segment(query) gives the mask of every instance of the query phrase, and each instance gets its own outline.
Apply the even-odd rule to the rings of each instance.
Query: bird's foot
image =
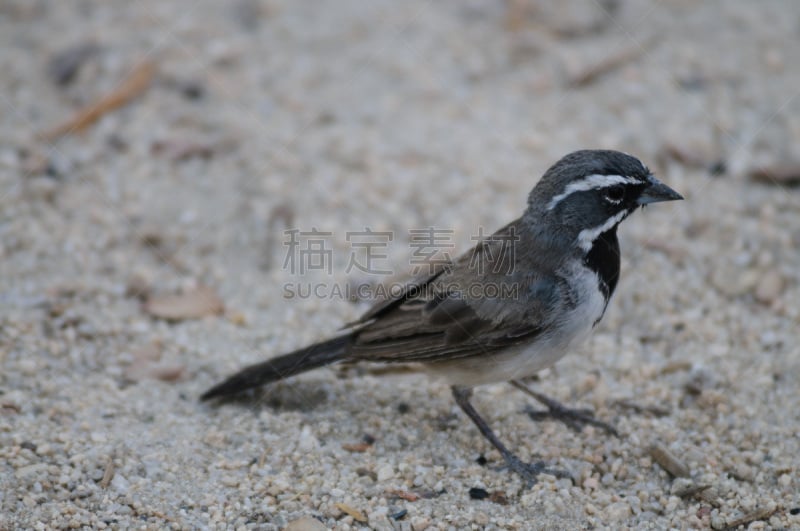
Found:
[[[503,456],[506,463],[505,467],[519,475],[528,488],[537,483],[539,474],[548,474],[560,479],[565,478],[569,479],[574,483],[575,481],[571,474],[565,470],[550,468],[542,461],[530,463],[523,461],[515,455],[511,454]]]
[[[529,406],[524,410],[532,420],[537,421],[548,419],[555,420],[561,422],[574,431],[579,432],[587,425],[591,425],[597,427],[614,436],[620,437],[615,427],[610,424],[595,418],[593,411],[588,409],[578,408],[570,408],[552,399],[546,398],[543,400],[538,400],[546,405],[547,410],[538,410]]]
[[[615,427],[594,417],[594,413],[590,410],[586,409],[578,409],[568,408],[559,402],[529,388],[522,382],[518,380],[511,380],[511,385],[533,398],[545,406],[548,409],[544,411],[534,409],[529,406],[524,410],[532,420],[537,421],[551,419],[559,421],[575,431],[580,432],[585,425],[591,425],[599,428],[616,437],[620,437]]]

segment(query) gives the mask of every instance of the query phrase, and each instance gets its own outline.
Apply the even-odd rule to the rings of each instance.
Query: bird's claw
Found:
[[[596,418],[592,410],[580,408],[569,408],[557,402],[553,401],[547,404],[548,410],[538,410],[529,406],[524,410],[532,420],[537,421],[548,419],[552,419],[561,422],[574,431],[579,432],[587,425],[591,425],[597,427],[614,436],[619,438],[619,434],[615,427]]]
[[[503,456],[506,463],[505,467],[519,475],[529,488],[538,482],[538,476],[541,474],[551,475],[559,479],[569,479],[574,483],[575,481],[571,474],[565,470],[550,468],[542,461],[530,463],[523,461],[514,455]]]

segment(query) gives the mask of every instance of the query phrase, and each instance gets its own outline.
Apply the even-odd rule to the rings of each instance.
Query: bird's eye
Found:
[[[605,199],[612,203],[619,203],[624,197],[625,191],[622,186],[613,186],[608,188],[605,194]]]

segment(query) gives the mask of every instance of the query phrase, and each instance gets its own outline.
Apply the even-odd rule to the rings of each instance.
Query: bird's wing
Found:
[[[356,320],[345,324],[341,329],[356,328],[385,315],[404,304],[411,306],[424,302],[430,294],[430,288],[432,283],[445,273],[452,273],[455,269],[470,268],[475,260],[491,258],[492,249],[486,248],[487,240],[483,240],[471,249],[453,261],[439,261],[431,263],[431,268],[427,273],[416,276],[405,283],[396,295],[376,303]],[[502,228],[489,237],[487,241],[500,241],[499,238],[510,237],[516,237],[519,220],[515,220]]]
[[[516,222],[512,222],[457,259],[448,267],[422,282],[415,283],[399,297],[376,305],[360,320],[349,349],[349,357],[366,360],[407,362],[414,361],[432,362],[484,354],[528,341],[546,329],[549,323],[546,317],[558,298],[559,286],[553,279],[529,270],[523,271],[514,270],[517,263],[515,250],[506,237],[515,234]]]
[[[426,291],[427,287],[441,275],[452,267],[452,263],[438,262],[432,265],[432,271],[425,274],[417,276],[406,282],[396,296],[382,300],[376,303],[368,310],[356,320],[345,324],[341,329],[353,328],[357,328],[373,320],[378,319],[394,310],[401,305],[405,304],[409,304],[413,305],[415,300],[420,300],[420,296]]]

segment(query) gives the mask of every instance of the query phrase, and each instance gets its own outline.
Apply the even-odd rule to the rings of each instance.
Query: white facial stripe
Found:
[[[551,210],[560,202],[565,198],[575,192],[585,191],[604,188],[618,184],[635,184],[639,182],[637,179],[618,175],[606,175],[594,174],[588,176],[581,180],[568,185],[562,193],[555,196],[548,205],[547,210]]]
[[[586,252],[590,251],[596,238],[599,236],[621,222],[629,213],[627,210],[623,210],[611,217],[604,223],[600,226],[594,228],[582,230],[579,234],[577,241],[579,246]]]

